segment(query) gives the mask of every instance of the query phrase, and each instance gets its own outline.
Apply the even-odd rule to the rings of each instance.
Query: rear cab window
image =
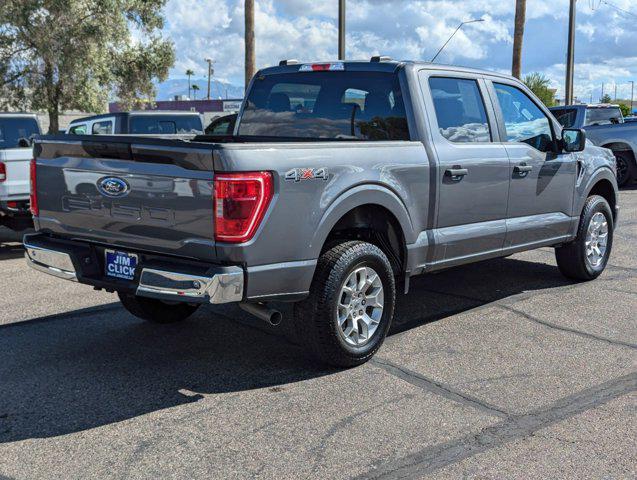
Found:
[[[360,71],[316,71],[312,72],[276,73],[258,76],[252,84],[239,124],[238,135],[305,139],[310,140],[348,140],[371,141],[406,140],[410,139],[403,98],[397,74],[390,72]]]
[[[129,119],[129,133],[142,135],[165,134],[198,134],[203,133],[201,118],[197,115],[159,115],[153,114],[151,115],[131,115]]]
[[[617,107],[590,107],[586,109],[584,126],[605,125],[623,123],[623,118],[620,109]]]
[[[7,149],[20,148],[19,141],[22,137],[28,139],[32,136],[40,133],[39,127],[36,119],[31,117],[0,117],[0,150]]]
[[[92,134],[101,135],[108,135],[113,133],[113,124],[112,120],[108,120],[104,121],[100,121],[93,123],[92,128]]]

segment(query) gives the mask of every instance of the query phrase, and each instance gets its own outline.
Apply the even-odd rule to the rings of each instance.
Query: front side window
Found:
[[[552,151],[554,147],[553,136],[549,119],[543,112],[526,94],[516,87],[504,84],[494,83],[497,98],[504,118],[507,142],[524,142],[542,152]]]
[[[393,73],[379,72],[333,71],[326,72],[317,71],[264,75],[256,78],[249,93],[239,126],[238,134],[244,136],[257,136],[336,140],[409,140],[409,133],[403,99],[397,75]]]
[[[19,142],[21,138],[29,139],[32,135],[40,133],[37,121],[33,118],[6,117],[8,118],[0,118],[0,150],[5,149],[20,148]]]
[[[484,103],[476,80],[452,78],[431,77],[429,83],[434,104],[438,126],[441,135],[450,141],[456,143],[491,142],[491,135]]]
[[[103,121],[94,123],[92,127],[92,132],[93,134],[102,135],[107,135],[112,133],[112,121],[108,120],[109,121]]]
[[[85,124],[78,124],[80,125],[75,125],[71,127],[70,126],[69,132],[70,134],[74,134],[81,135],[86,134],[87,130],[87,125]]]
[[[556,118],[560,124],[566,128],[572,127],[575,123],[577,115],[577,109],[561,109],[559,110],[554,110],[553,113]]]

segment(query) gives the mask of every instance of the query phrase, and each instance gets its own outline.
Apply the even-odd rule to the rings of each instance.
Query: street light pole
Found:
[[[211,88],[211,84],[212,66],[213,60],[210,58],[206,58],[205,61],[208,62],[208,78],[207,95],[207,99],[210,100]]]
[[[630,81],[631,85],[631,94],[630,111],[631,116],[633,113],[633,107],[634,89],[634,81]]]
[[[463,25],[471,23],[479,22],[483,22],[485,20],[481,18],[479,19],[475,19],[463,22],[458,25],[458,26],[447,40],[438,51],[431,60],[432,64],[435,60],[443,50],[450,41],[461,28]]]
[[[338,19],[338,56],[339,60],[345,60],[345,28],[346,6],[346,0],[339,0]]]
[[[566,71],[565,98],[565,104],[568,105],[573,103],[573,93],[574,71],[574,54],[575,32],[576,0],[570,0],[569,17],[568,46],[567,54]]]

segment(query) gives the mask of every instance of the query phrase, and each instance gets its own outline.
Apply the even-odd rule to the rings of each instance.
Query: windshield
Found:
[[[275,74],[257,77],[252,85],[240,122],[238,134],[243,135],[313,139],[375,140],[409,140],[409,135],[403,99],[397,76],[391,73],[375,72],[318,72]]]
[[[153,114],[151,115],[131,115],[129,129],[131,134],[149,135],[156,134],[178,134],[203,133],[201,118],[197,115],[159,115]]]
[[[585,121],[584,125],[600,125],[622,123],[623,119],[619,108],[587,108],[586,113]]]
[[[11,118],[0,118],[0,149],[6,149],[19,148],[18,142],[22,138],[30,138],[32,135],[40,133],[36,119],[31,117],[15,117]]]
[[[561,109],[559,110],[551,110],[554,115],[558,121],[563,127],[568,128],[572,127],[575,123],[577,114],[577,109]]]

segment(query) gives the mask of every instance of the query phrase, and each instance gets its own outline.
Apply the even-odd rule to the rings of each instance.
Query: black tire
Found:
[[[194,313],[198,308],[199,304],[173,303],[167,303],[160,300],[142,297],[122,292],[118,292],[119,299],[127,311],[139,318],[153,323],[166,324],[179,322],[184,320]]]
[[[636,168],[634,159],[629,152],[619,151],[614,152],[616,160],[617,170],[617,181],[619,187],[625,186],[633,181],[635,177],[635,172]]]
[[[608,261],[612,248],[614,226],[613,223],[613,218],[609,204],[603,197],[596,195],[591,195],[586,201],[581,215],[576,239],[574,241],[555,249],[556,258],[558,267],[563,275],[569,278],[582,281],[586,281],[594,279],[602,273]],[[597,213],[602,213],[606,220],[608,227],[608,233],[605,253],[599,265],[594,266],[587,260],[586,253],[586,237],[588,228],[592,217]]]
[[[362,241],[347,241],[331,248],[320,257],[312,283],[309,297],[294,305],[294,321],[297,337],[300,341],[316,359],[326,364],[338,367],[353,367],[365,363],[376,353],[382,344],[391,325],[394,313],[395,297],[395,283],[392,269],[389,261],[383,252],[376,246]],[[363,345],[353,346],[346,343],[338,323],[337,314],[337,306],[343,285],[351,273],[363,266],[372,268],[378,275],[382,284],[384,295],[382,314],[376,330]]]

